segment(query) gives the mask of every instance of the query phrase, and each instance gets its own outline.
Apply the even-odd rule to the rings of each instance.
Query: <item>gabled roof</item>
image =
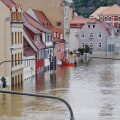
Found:
[[[120,15],[120,7],[116,4],[114,4],[114,5],[110,7],[107,9],[105,9],[104,12],[103,10],[101,14],[104,15]]]
[[[20,6],[21,5],[17,4],[12,0],[0,0],[1,1],[9,8],[12,9],[13,7],[14,5],[17,10],[18,10]]]
[[[70,21],[70,24],[84,24],[90,20],[86,18],[85,18],[82,16],[77,16],[76,18]]]
[[[97,20],[99,16],[97,15],[99,15],[105,10],[109,8],[109,6],[105,7],[100,7],[94,12],[89,16],[92,18],[97,18]]]
[[[99,24],[100,27],[108,34],[110,34],[110,30],[109,32],[110,27],[106,22],[95,19],[92,19],[87,22],[88,23],[95,23]]]
[[[37,21],[34,19],[29,15],[25,12],[23,14],[24,17],[29,23],[30,24],[37,29],[43,32],[47,33],[51,33],[53,32],[47,29],[47,28],[42,25]]]
[[[23,14],[23,23],[24,21],[23,25],[33,32],[33,33],[40,34],[41,32],[31,25],[24,16]]]
[[[120,9],[119,5],[115,4],[114,5],[105,7],[101,7],[99,8],[89,16],[92,18],[97,18],[98,19],[100,15],[120,15]]]
[[[52,25],[46,16],[43,12],[44,11],[41,11],[33,9],[34,12],[36,16],[40,22],[40,23],[45,25],[47,28],[52,27],[54,27]]]

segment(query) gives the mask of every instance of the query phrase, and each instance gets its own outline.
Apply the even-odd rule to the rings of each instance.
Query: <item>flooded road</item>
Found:
[[[76,67],[66,67],[58,66],[57,69],[58,69],[56,74],[50,74],[50,72],[46,72],[38,77],[36,81],[35,82],[35,78],[33,78],[29,80],[24,81],[24,85],[23,88],[19,88],[15,90],[21,91],[47,95],[51,95],[63,98],[64,99],[70,104],[73,110],[74,114],[76,120],[119,120],[120,118],[120,61],[114,60],[96,59],[92,59],[87,63],[81,63]],[[70,115],[68,110],[64,103],[61,102],[57,100],[43,98],[13,95],[4,94],[0,94],[0,120],[68,120],[70,119]]]

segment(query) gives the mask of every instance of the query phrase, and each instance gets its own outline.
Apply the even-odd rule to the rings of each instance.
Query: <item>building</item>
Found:
[[[30,30],[29,33],[32,38],[33,39],[37,39],[43,43],[45,45],[44,50],[40,51],[38,52],[40,53],[37,53],[39,57],[40,60],[41,60],[42,57],[42,60],[44,60],[44,62],[43,61],[39,61],[35,62],[37,63],[35,64],[40,66],[36,66],[37,71],[38,73],[45,70],[44,69],[45,66],[45,69],[48,69],[50,67],[50,63],[49,59],[50,55],[53,56],[53,46],[52,33],[54,33],[50,30],[49,30],[42,24],[33,18],[31,14],[28,13],[30,12],[24,12],[24,18],[35,28],[40,32],[40,37],[39,34],[36,34],[35,37],[33,33],[32,35]],[[42,47],[37,43],[39,42],[34,42],[39,46],[37,47]],[[39,56],[39,54],[42,54],[42,56]],[[43,67],[43,63],[44,63],[44,67]],[[40,71],[37,70],[39,69]]]
[[[77,16],[76,18],[70,21],[70,34],[69,38],[70,42],[70,51],[71,51],[75,53],[78,51],[76,50],[80,47],[78,46],[79,34],[81,29],[85,24],[86,23],[90,20],[88,19],[87,19],[82,16]]]
[[[74,18],[75,17],[74,10],[70,7],[70,3],[68,1],[64,0],[35,0],[37,1],[31,0],[14,0],[18,3],[21,4],[23,10],[25,11],[30,7],[34,9],[36,9],[44,12],[47,17],[55,29],[56,28],[61,28],[63,31],[64,35],[63,37],[66,43],[65,48],[66,54],[66,58],[68,57],[69,49],[70,44],[69,42],[70,28],[69,26],[70,20]]]
[[[46,16],[43,11],[36,10],[31,8],[29,8],[26,12],[29,14],[35,19],[50,30],[52,30],[53,31],[52,36],[54,47],[54,56],[57,56],[57,62],[61,61],[62,58],[66,56],[64,54],[65,42],[63,38],[63,32],[61,28],[54,28],[51,23]]]
[[[95,18],[106,22],[107,23],[108,23],[115,27],[119,29],[120,27],[120,6],[116,4],[113,4],[115,5],[105,7],[101,7],[96,10],[95,12],[90,15],[90,18]]]
[[[79,48],[84,48],[84,47],[86,44],[89,45],[90,48],[93,54],[97,55],[101,54],[99,55],[107,55],[107,45],[108,47],[107,43],[108,45],[107,41],[107,37],[111,35],[112,27],[106,23],[102,21],[94,19],[93,19],[89,21],[82,27],[82,28],[79,33],[79,37],[78,41],[79,45],[78,43]],[[115,32],[112,33],[115,34]]]
[[[4,61],[9,60],[13,62],[9,63],[11,62],[6,63],[6,62],[0,66],[1,68],[0,73],[0,77],[4,76],[10,84],[10,86],[17,85],[21,86],[23,82],[23,61],[16,61],[23,59],[23,25],[22,16],[22,12],[21,8],[19,4],[17,4],[11,0],[1,0],[0,3],[0,22],[1,20],[0,24],[1,28],[0,26],[1,33],[0,31],[0,43],[1,41],[0,48],[0,61]]]

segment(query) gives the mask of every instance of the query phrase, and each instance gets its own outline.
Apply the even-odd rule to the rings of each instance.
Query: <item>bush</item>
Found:
[[[79,48],[78,51],[79,52],[80,52],[82,56],[84,52],[84,48]]]
[[[89,53],[90,52],[90,48],[86,43],[85,48],[79,48],[78,50],[81,54],[82,56],[83,54],[84,53]]]
[[[71,50],[69,54],[72,55],[73,53]]]

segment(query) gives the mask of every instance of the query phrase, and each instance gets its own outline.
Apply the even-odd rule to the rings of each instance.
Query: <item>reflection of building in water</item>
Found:
[[[23,58],[23,28],[22,15],[22,11],[20,5],[19,5],[15,3],[11,0],[7,0],[3,2],[3,0],[1,0],[0,3],[0,16],[1,14],[0,23],[0,43],[0,61],[11,60],[19,60]],[[8,81],[10,81],[12,76],[12,85],[22,85],[23,79],[23,62],[21,61],[14,61],[10,63],[5,63],[2,65],[1,66],[0,76],[4,76],[7,80]],[[12,75],[11,74],[12,71]]]

